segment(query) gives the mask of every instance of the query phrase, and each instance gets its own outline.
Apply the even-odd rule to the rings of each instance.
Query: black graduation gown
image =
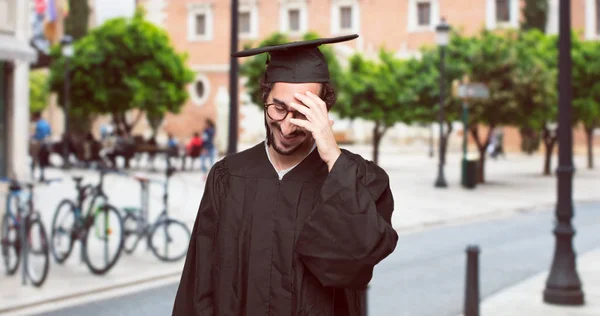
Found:
[[[330,173],[316,149],[280,180],[267,156],[264,142],[252,148],[225,158],[215,164],[209,173],[194,226],[185,264],[174,304],[173,315],[257,316],[262,315],[288,316],[305,315],[316,316],[325,315],[362,316],[362,295],[371,278],[374,266],[394,250],[399,237],[390,224],[394,204],[387,174],[381,168],[344,149]]]

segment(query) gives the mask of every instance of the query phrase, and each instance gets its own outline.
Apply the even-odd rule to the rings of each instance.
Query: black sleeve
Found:
[[[198,316],[210,316],[214,315],[213,286],[214,247],[218,225],[219,215],[218,209],[224,187],[223,183],[226,178],[226,168],[223,160],[215,164],[208,175],[204,192],[192,232],[185,263],[174,303],[173,316],[193,315]]]
[[[305,265],[324,286],[353,289],[365,289],[371,279],[374,266],[391,253],[396,247],[398,236],[391,224],[391,218],[394,207],[394,201],[389,185],[389,179],[385,171],[373,163],[365,160],[358,156],[343,150],[341,155],[335,163],[321,189],[319,200],[300,232],[296,245],[296,250]]]

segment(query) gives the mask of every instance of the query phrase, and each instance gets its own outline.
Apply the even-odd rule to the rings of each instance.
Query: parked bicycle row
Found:
[[[54,213],[50,228],[46,230],[39,212],[34,203],[34,189],[39,185],[49,185],[64,179],[49,179],[41,182],[21,181],[14,179],[0,179],[10,184],[6,202],[6,211],[2,219],[1,234],[1,250],[6,273],[10,275],[15,275],[21,263],[23,284],[28,280],[35,286],[41,286],[47,278],[51,256],[57,264],[64,264],[73,252],[76,243],[80,243],[79,261],[86,265],[93,274],[102,275],[108,272],[118,261],[123,251],[127,254],[132,254],[140,242],[146,243],[146,249],[151,251],[159,260],[168,262],[177,261],[185,257],[191,233],[189,228],[184,223],[169,216],[168,208],[169,192],[169,181],[175,172],[175,168],[167,168],[164,180],[156,180],[141,176],[131,176],[119,170],[107,169],[99,169],[99,182],[84,184],[82,177],[71,177],[75,184],[76,196],[60,201]],[[140,205],[133,207],[118,208],[112,204],[104,189],[104,180],[106,175],[111,173],[134,178],[141,186]],[[151,183],[160,184],[164,191],[162,198],[162,209],[157,218],[152,222],[149,217],[150,199],[149,188]]]

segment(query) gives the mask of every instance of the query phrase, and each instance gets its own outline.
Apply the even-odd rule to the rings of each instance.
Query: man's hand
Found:
[[[295,93],[295,98],[302,102],[303,104],[292,102],[289,105],[297,111],[306,116],[307,120],[291,118],[290,122],[311,132],[314,139],[315,139],[318,151],[321,158],[328,166],[330,172],[337,158],[341,155],[341,151],[335,139],[332,129],[333,121],[329,119],[326,103],[316,95],[308,91],[305,94]]]

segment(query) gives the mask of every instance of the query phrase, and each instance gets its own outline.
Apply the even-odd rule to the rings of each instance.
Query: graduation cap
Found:
[[[284,44],[267,46],[249,49],[233,53],[231,57],[244,57],[267,53],[271,56],[267,58],[267,68],[265,72],[265,81],[270,83],[275,82],[305,83],[310,82],[329,82],[330,78],[327,63],[324,56],[317,46],[324,44],[329,44],[353,40],[359,36],[356,34],[344,36],[311,40],[293,42]]]

